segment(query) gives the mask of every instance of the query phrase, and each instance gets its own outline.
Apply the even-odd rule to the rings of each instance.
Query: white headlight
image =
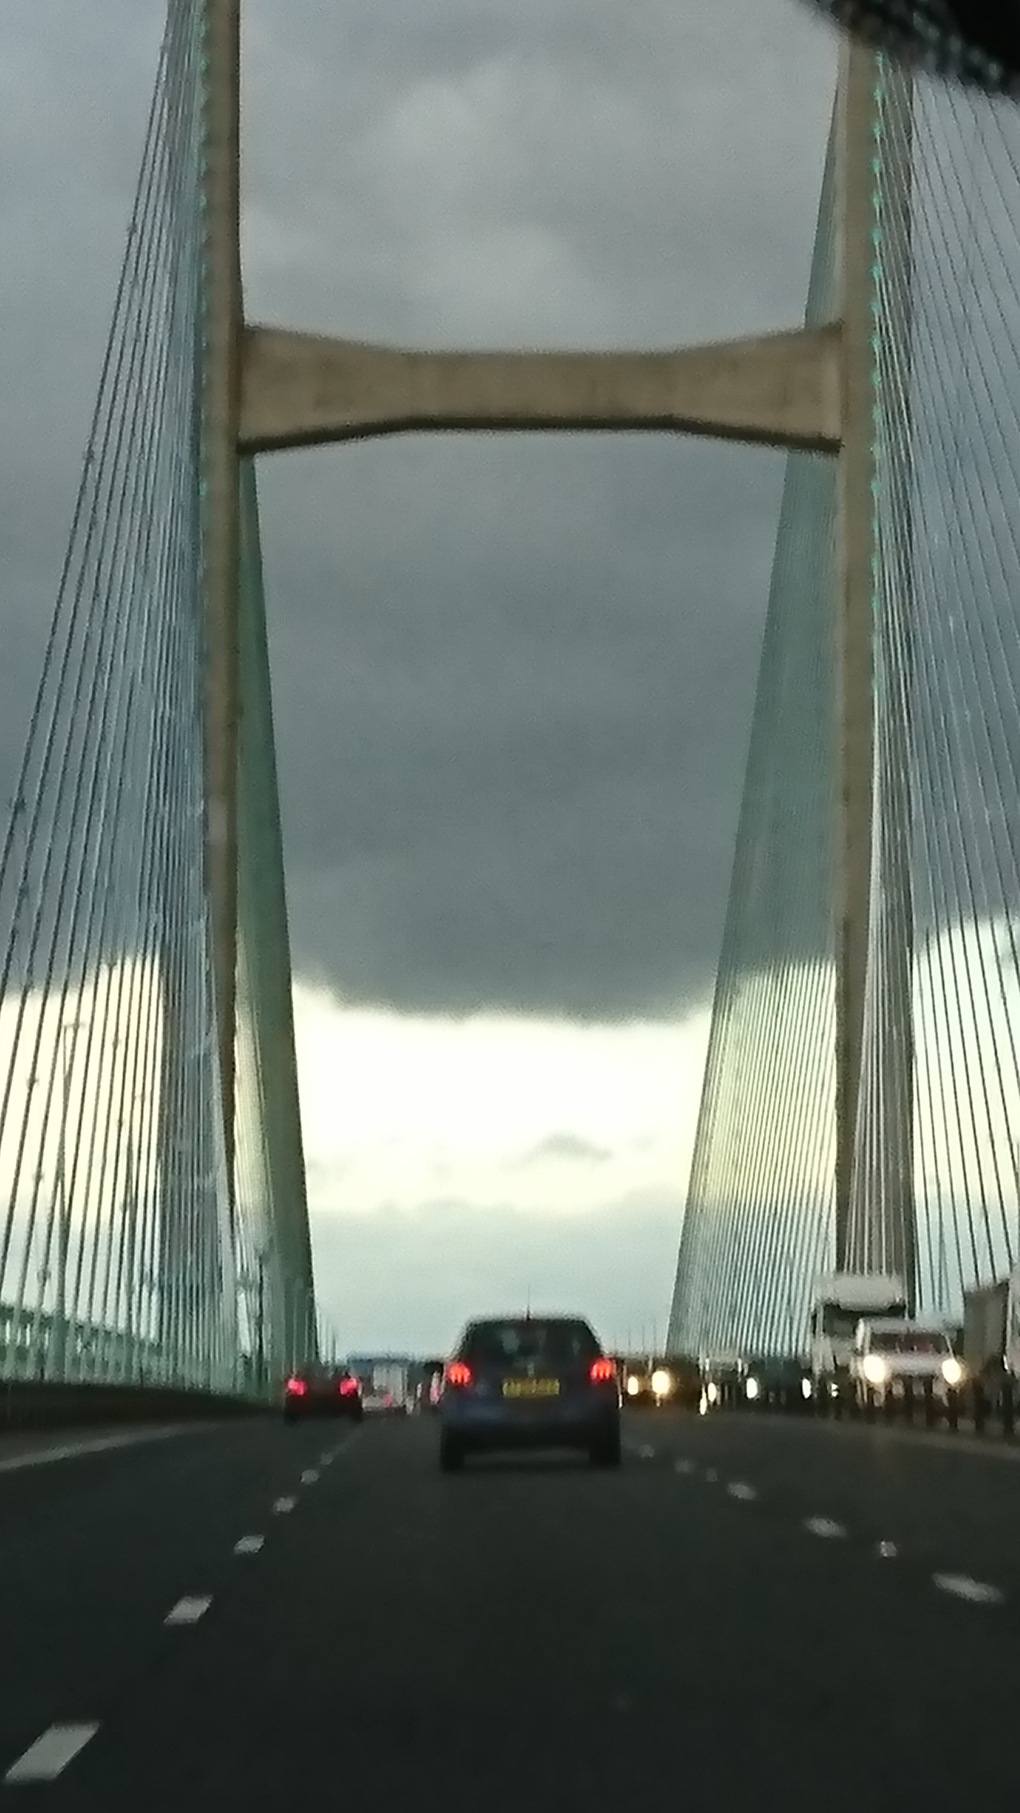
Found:
[[[760,1392],[760,1387],[759,1382],[755,1377],[751,1376],[745,1382],[745,1392],[748,1399],[752,1401],[758,1399]]]
[[[942,1374],[947,1385],[954,1387],[961,1385],[965,1377],[965,1368],[957,1358],[953,1356],[946,1359],[942,1364]]]
[[[813,1382],[810,1378],[804,1377],[801,1381],[801,1394],[806,1401],[813,1396]]]
[[[719,1394],[717,1385],[714,1381],[710,1381],[707,1386],[706,1396],[709,1403],[712,1404],[717,1403]]]
[[[884,1383],[888,1377],[888,1367],[885,1361],[875,1354],[869,1354],[864,1359],[862,1367],[864,1378],[868,1383],[876,1386]]]
[[[636,1376],[630,1375],[627,1380],[626,1389],[628,1395],[634,1396],[638,1395],[640,1388],[640,1381]]]
[[[668,1395],[672,1388],[673,1383],[671,1375],[664,1369],[656,1369],[651,1376],[651,1387],[655,1396],[662,1397]]]

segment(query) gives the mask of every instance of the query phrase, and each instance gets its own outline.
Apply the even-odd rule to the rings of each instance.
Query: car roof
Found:
[[[588,1318],[575,1312],[551,1312],[530,1310],[472,1317],[466,1326],[472,1328],[509,1324],[517,1325],[558,1323],[572,1325],[591,1326]]]

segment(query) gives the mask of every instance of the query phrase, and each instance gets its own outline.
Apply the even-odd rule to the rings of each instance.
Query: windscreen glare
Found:
[[[876,1331],[871,1333],[868,1340],[869,1351],[882,1353],[913,1355],[947,1355],[951,1349],[948,1337],[944,1332],[928,1330],[902,1330],[898,1331]]]

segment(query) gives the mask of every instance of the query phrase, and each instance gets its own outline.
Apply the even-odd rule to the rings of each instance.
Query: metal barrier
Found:
[[[976,1381],[939,1395],[931,1378],[920,1382],[906,1381],[901,1394],[887,1393],[882,1399],[869,1387],[861,1396],[856,1387],[816,1387],[809,1396],[795,1386],[763,1387],[756,1398],[748,1398],[739,1380],[719,1381],[714,1409],[742,1411],[750,1415],[782,1414],[871,1423],[895,1424],[1012,1440],[1015,1434],[1018,1386],[1008,1378],[993,1388]]]
[[[265,1402],[179,1387],[85,1384],[8,1381],[0,1383],[0,1433],[39,1428],[61,1428],[119,1423],[162,1423],[263,1414],[269,1409]]]

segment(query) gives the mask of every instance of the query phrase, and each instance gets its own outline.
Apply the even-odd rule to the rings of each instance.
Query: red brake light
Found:
[[[601,1357],[592,1362],[589,1375],[592,1383],[608,1383],[613,1379],[615,1372],[614,1364],[610,1358]]]
[[[345,1377],[339,1381],[338,1389],[341,1395],[348,1396],[357,1392],[358,1386],[357,1380],[352,1377]]]
[[[472,1375],[470,1367],[461,1361],[453,1361],[446,1367],[446,1378],[449,1385],[457,1387],[464,1387],[471,1383]]]
[[[300,1396],[305,1395],[307,1391],[307,1385],[305,1381],[297,1378],[292,1377],[287,1381],[285,1389],[287,1394],[291,1395]]]

